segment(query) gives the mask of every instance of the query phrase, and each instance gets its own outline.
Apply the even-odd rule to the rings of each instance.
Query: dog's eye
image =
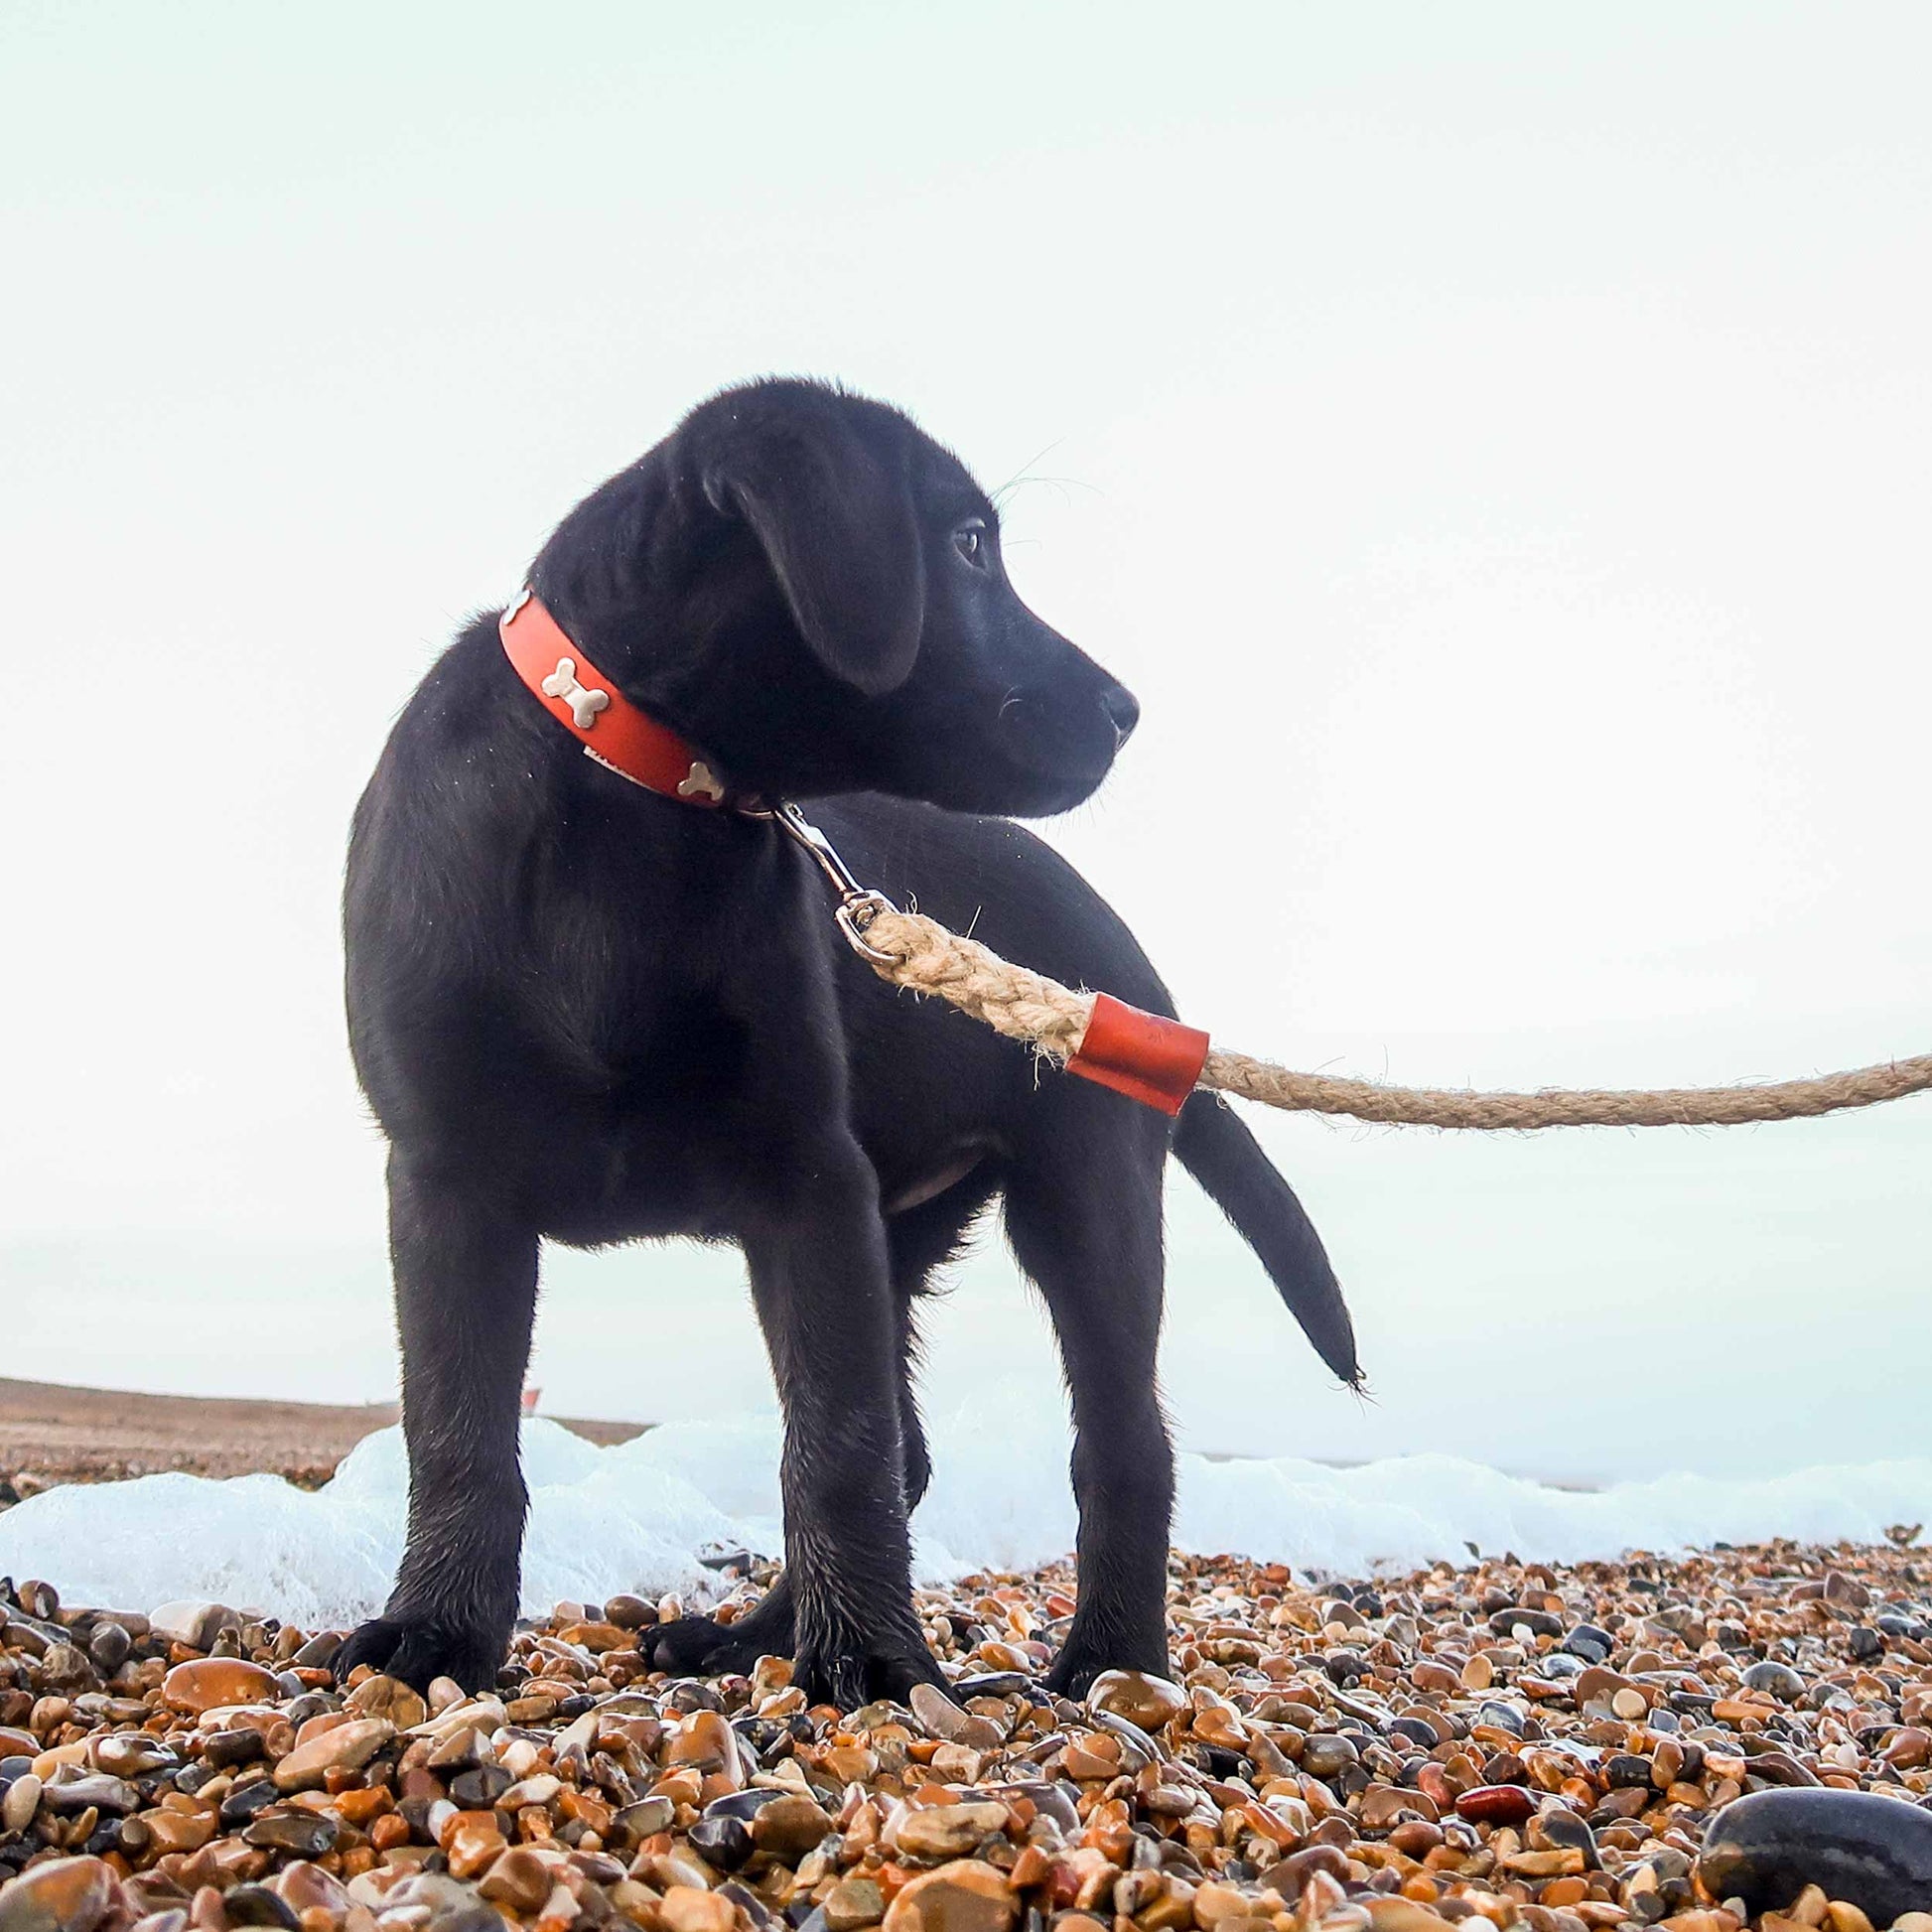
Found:
[[[955,547],[966,561],[978,568],[985,568],[987,562],[986,545],[987,527],[983,520],[974,517],[954,531],[953,538]]]

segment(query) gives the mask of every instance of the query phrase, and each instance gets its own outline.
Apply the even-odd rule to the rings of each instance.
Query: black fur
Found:
[[[688,1235],[742,1246],[784,1412],[785,1578],[752,1616],[727,1628],[694,1616],[655,1633],[653,1660],[675,1671],[744,1667],[761,1651],[792,1651],[807,1695],[849,1705],[939,1678],[909,1601],[906,1516],[929,1470],[911,1386],[916,1296],[997,1192],[1016,1254],[1051,1309],[1075,1411],[1080,1603],[1050,1681],[1076,1693],[1105,1666],[1165,1667],[1163,1603],[1173,1465],[1154,1375],[1163,1294],[1162,1172],[1171,1144],[1249,1238],[1332,1369],[1356,1376],[1350,1323],[1319,1243],[1295,1198],[1233,1116],[1196,1096],[1179,1122],[1060,1072],[953,1011],[889,990],[845,948],[822,881],[771,825],[651,796],[596,764],[526,692],[500,651],[493,616],[473,622],[431,670],[399,721],[356,814],[346,883],[347,998],[356,1069],[390,1142],[389,1192],[411,1483],[408,1547],[385,1615],[354,1633],[339,1661],[478,1685],[493,1677],[514,1617],[524,1498],[515,1443],[540,1248]],[[771,381],[721,394],[568,515],[534,562],[531,585],[601,672],[685,737],[739,790],[803,800],[864,879],[1030,965],[1167,1014],[1173,1008],[1134,938],[1062,859],[997,813],[1065,810],[1095,789],[1138,715],[1131,695],[1023,606],[1003,575],[995,510],[959,463],[891,408],[809,383]]]

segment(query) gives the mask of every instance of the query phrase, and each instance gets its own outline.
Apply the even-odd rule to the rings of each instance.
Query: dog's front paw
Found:
[[[833,1641],[801,1646],[794,1659],[792,1684],[803,1691],[808,1704],[829,1704],[846,1713],[880,1699],[905,1704],[914,1685],[924,1682],[945,1691],[947,1681],[925,1645],[887,1648],[858,1641],[843,1643]]]
[[[651,1667],[675,1676],[748,1674],[764,1655],[790,1656],[794,1641],[793,1594],[788,1573],[782,1573],[761,1600],[727,1625],[705,1615],[683,1616],[643,1633],[642,1651]]]
[[[508,1630],[484,1629],[479,1626],[417,1618],[383,1616],[363,1623],[344,1642],[333,1663],[339,1682],[363,1663],[422,1692],[438,1677],[448,1677],[470,1693],[490,1688],[506,1651]]]
[[[789,1649],[789,1631],[776,1643],[764,1640],[760,1632],[738,1625],[721,1624],[711,1616],[693,1615],[678,1618],[643,1633],[645,1658],[651,1667],[674,1677],[749,1674],[760,1656]]]
[[[1138,1640],[1086,1641],[1072,1635],[1054,1660],[1044,1680],[1047,1691],[1076,1700],[1084,1698],[1095,1677],[1110,1669],[1131,1669],[1157,1677],[1167,1677],[1170,1668],[1165,1641],[1162,1637],[1144,1637]]]

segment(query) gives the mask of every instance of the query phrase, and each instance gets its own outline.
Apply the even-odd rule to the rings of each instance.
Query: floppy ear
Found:
[[[742,517],[759,539],[800,633],[828,671],[872,697],[900,685],[913,667],[923,621],[923,569],[909,484],[876,456],[851,426],[829,412],[811,423],[768,425],[741,435],[704,475],[704,494],[720,512]]]

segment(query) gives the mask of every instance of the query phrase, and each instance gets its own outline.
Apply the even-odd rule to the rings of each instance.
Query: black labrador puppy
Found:
[[[533,608],[607,684],[591,690],[568,656],[540,688],[514,668],[494,614],[472,622],[431,670],[398,721],[355,815],[346,882],[347,1002],[356,1070],[384,1131],[411,1488],[406,1555],[386,1610],[347,1639],[338,1668],[369,1663],[410,1681],[490,1682],[514,1622],[525,1498],[516,1440],[541,1246],[688,1236],[742,1247],[783,1410],[784,1576],[754,1612],[727,1626],[693,1615],[654,1631],[651,1661],[675,1673],[744,1669],[762,1652],[792,1653],[805,1694],[847,1707],[940,1680],[909,1597],[907,1518],[929,1475],[911,1385],[917,1297],[997,1193],[1014,1252],[1051,1310],[1073,1404],[1080,1600],[1048,1681],[1076,1695],[1104,1667],[1165,1668],[1164,1587],[1173,1470],[1155,1375],[1163,1300],[1162,1171],[1171,1147],[1244,1234],[1331,1369],[1357,1378],[1351,1323],[1319,1241],[1295,1196],[1232,1113],[1197,1095],[1174,1122],[1132,1099],[1037,1065],[1025,1049],[943,1006],[889,989],[847,947],[808,856],[733,801],[803,799],[862,879],[1039,970],[1172,1015],[1165,989],[1129,931],[1061,858],[997,813],[1055,814],[1092,793],[1138,719],[1133,696],[1024,606],[1004,575],[996,509],[959,462],[892,408],[814,383],[771,380],[721,393],[566,516],[532,566]],[[642,790],[597,757],[597,733],[566,728],[602,697],[694,752],[689,784]]]

